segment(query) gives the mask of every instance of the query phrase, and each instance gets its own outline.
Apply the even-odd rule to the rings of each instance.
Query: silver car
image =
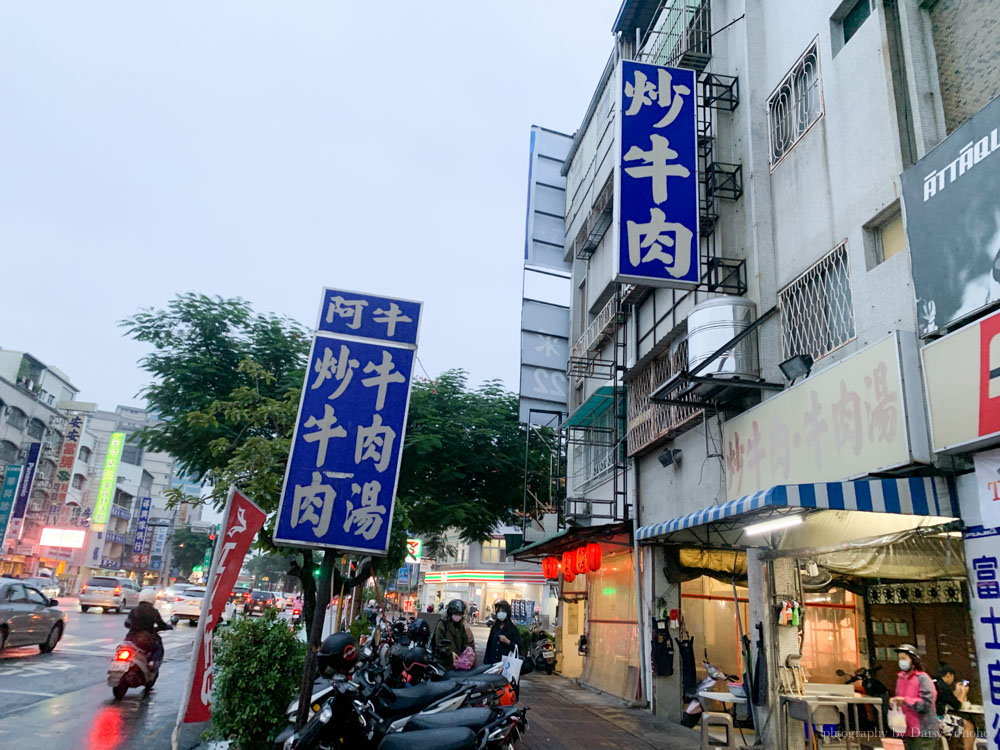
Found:
[[[41,653],[47,653],[53,650],[63,635],[67,616],[55,607],[58,602],[45,596],[40,590],[20,580],[0,579],[0,652],[6,647],[18,647],[38,644]]]
[[[90,607],[102,607],[105,612],[112,610],[117,613],[137,606],[140,589],[137,584],[125,577],[109,576],[92,576],[82,589],[79,600],[81,611],[86,613]]]
[[[41,591],[47,598],[55,598],[59,596],[59,584],[57,580],[43,577],[34,577],[21,579],[23,583],[34,587]]]

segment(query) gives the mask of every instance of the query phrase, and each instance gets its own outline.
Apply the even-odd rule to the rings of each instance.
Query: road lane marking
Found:
[[[37,696],[44,697],[54,697],[59,694],[48,693],[23,690],[8,690],[0,689],[0,693],[20,694]]]
[[[63,643],[67,642],[74,647],[81,647],[89,645],[105,644],[114,642],[114,639],[108,638],[99,638],[87,640],[77,640],[72,636],[61,639]]]

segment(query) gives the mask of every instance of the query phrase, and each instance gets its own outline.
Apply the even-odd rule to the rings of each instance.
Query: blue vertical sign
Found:
[[[41,447],[41,442],[30,443],[21,481],[12,509],[10,527],[12,534],[16,533],[20,537],[21,528],[30,497]]]
[[[699,208],[695,76],[694,71],[623,60],[620,67],[616,179],[615,224],[617,228],[616,281],[653,286],[691,287],[699,282]]]
[[[385,555],[388,548],[418,334],[422,303],[326,288],[312,345],[278,511],[273,543],[279,546],[320,547]]]
[[[151,497],[142,497],[140,503],[140,510],[137,521],[133,549],[133,555],[142,555],[144,551],[145,546],[148,522],[151,506]]]
[[[21,474],[22,466],[19,464],[9,464],[6,469],[2,487],[0,487],[0,544],[2,544],[10,517],[17,491],[18,483]]]

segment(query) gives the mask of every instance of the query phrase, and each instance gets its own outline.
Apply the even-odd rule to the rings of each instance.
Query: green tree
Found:
[[[172,533],[172,562],[180,571],[180,578],[190,577],[193,567],[203,563],[206,552],[213,544],[207,533],[200,533],[194,532],[188,527],[179,527]]]
[[[153,347],[140,364],[153,378],[142,394],[163,420],[139,434],[144,446],[176,456],[180,468],[212,487],[208,501],[221,510],[229,485],[237,486],[270,516],[257,542],[258,550],[274,551],[271,538],[306,365],[308,337],[301,325],[279,316],[255,314],[245,300],[183,294],[162,309],[145,310],[122,322],[128,336]],[[517,397],[493,381],[469,390],[465,372],[454,369],[431,381],[414,383],[398,495],[388,556],[377,561],[374,572],[388,575],[403,562],[407,531],[437,539],[446,528],[457,527],[468,540],[484,539],[499,522],[511,520],[521,506],[524,474],[524,428],[517,421]],[[328,550],[318,562],[310,550],[286,550],[290,573],[300,578],[304,596],[304,620],[312,625],[309,642],[316,648],[330,590],[350,589],[368,579],[372,569],[370,558],[341,571],[340,556]],[[529,480],[535,484],[547,469],[546,456],[532,455]],[[310,658],[303,673],[303,691],[312,687]],[[171,501],[199,501],[174,491]]]
[[[417,381],[413,385],[398,494],[409,511],[411,530],[424,536],[432,549],[440,544],[440,538],[446,529],[457,528],[465,540],[472,542],[487,538],[498,524],[511,522],[518,516],[523,507],[525,472],[525,426],[519,423],[517,395],[503,389],[500,380],[489,381],[472,390],[467,387],[467,374],[461,370],[448,370],[433,381]],[[542,486],[548,481],[548,454],[538,447],[530,455],[528,481],[533,493],[544,496],[548,489]]]

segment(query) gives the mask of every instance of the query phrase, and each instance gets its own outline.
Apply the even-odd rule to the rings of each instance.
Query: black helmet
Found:
[[[431,632],[430,627],[427,621],[422,619],[416,619],[410,623],[407,632],[412,644],[425,645],[429,642]]]
[[[511,606],[507,600],[503,599],[498,599],[494,604],[494,612],[502,610],[506,612],[509,618],[512,614]]]
[[[391,631],[394,637],[398,639],[405,635],[407,632],[407,623],[403,620],[395,620],[391,626]]]
[[[357,641],[350,633],[336,633],[327,637],[323,642],[320,649],[317,653],[317,663],[321,675],[327,678],[332,678],[336,673],[349,674],[354,668],[358,662],[359,652]]]
[[[457,614],[464,615],[466,611],[466,606],[463,600],[457,599],[453,599],[447,604],[446,613],[450,619],[451,615]]]

